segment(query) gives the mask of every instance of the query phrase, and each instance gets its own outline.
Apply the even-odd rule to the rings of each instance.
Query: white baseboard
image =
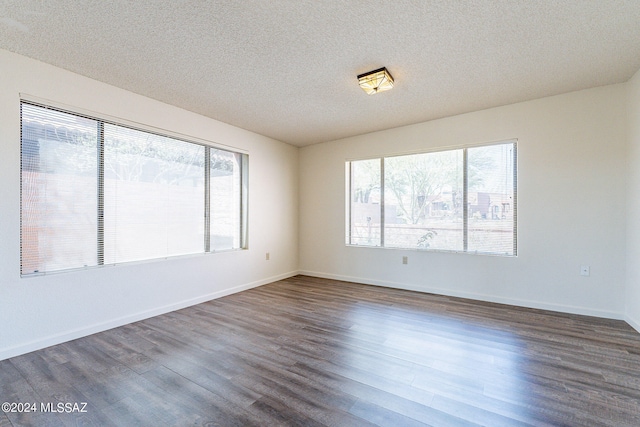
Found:
[[[627,315],[626,315],[624,319],[626,322],[638,332],[640,333],[640,321],[637,320]]]
[[[286,273],[204,295],[176,303],[122,317],[105,322],[103,322],[65,332],[4,349],[0,349],[0,361],[6,359],[24,354],[54,345],[59,344],[93,334],[149,318],[188,307],[260,286],[297,275],[297,271]]]
[[[425,287],[402,283],[383,281],[373,279],[302,270],[290,272],[215,292],[198,297],[146,311],[81,328],[76,329],[0,350],[0,361],[51,346],[156,316],[188,307],[281,280],[300,274],[315,277],[400,289],[450,296],[524,307],[541,309],[613,319],[625,321],[640,333],[640,321],[615,312],[527,300],[512,299],[493,295],[454,291],[447,289]]]
[[[303,275],[365,284],[400,289],[457,297],[496,303],[505,304],[529,308],[541,309],[559,312],[591,316],[619,320],[625,320],[624,316],[620,313],[610,311],[558,304],[548,303],[530,300],[523,300],[492,295],[421,286],[411,284],[383,281],[374,279],[331,274],[327,273],[301,270],[298,274]]]

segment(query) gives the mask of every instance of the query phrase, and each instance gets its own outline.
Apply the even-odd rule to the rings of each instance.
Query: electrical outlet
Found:
[[[408,258],[407,256],[403,256],[402,259],[402,264],[408,264]]]
[[[590,276],[590,267],[588,266],[583,266],[585,265],[581,266],[580,273],[581,276]]]
[[[267,252],[265,258],[267,261],[270,260],[270,254],[271,253]]]

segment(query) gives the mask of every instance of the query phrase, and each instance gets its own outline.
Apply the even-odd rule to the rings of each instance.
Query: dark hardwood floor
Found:
[[[106,426],[188,426],[372,426],[640,426],[640,335],[624,322],[536,310],[299,276],[0,362],[0,402],[36,403],[36,413],[0,412],[0,427],[85,425]],[[59,410],[58,403],[85,403],[85,412],[42,412],[41,404]]]

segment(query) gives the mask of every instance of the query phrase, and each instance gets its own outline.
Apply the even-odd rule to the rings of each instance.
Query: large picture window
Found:
[[[246,230],[247,155],[165,136],[105,121],[26,102],[21,103],[21,274],[25,275],[190,254],[245,248]]]
[[[451,150],[350,161],[346,162],[348,181],[348,212],[346,241],[348,245],[468,252],[515,256],[517,252],[517,164],[516,141]]]

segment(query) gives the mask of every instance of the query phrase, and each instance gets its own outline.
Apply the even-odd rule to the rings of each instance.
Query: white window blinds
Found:
[[[23,103],[22,108],[21,242],[22,246],[22,273],[33,273],[83,267],[97,264],[97,238],[98,232],[97,215],[97,145],[98,125],[97,121],[56,111],[49,110]]]
[[[104,262],[108,264],[204,252],[204,192],[205,184],[204,161],[205,147],[149,133],[109,124],[104,124]]]
[[[241,207],[242,179],[242,158],[240,154],[222,150],[210,149],[210,215],[211,219],[210,236],[210,245],[213,250],[222,250],[236,248],[240,244],[242,227],[241,218],[237,213]]]
[[[21,106],[22,133],[21,142],[22,153],[21,246],[21,271],[23,275],[213,251],[244,248],[246,239],[246,173],[247,155],[189,142],[42,106],[23,102]]]

